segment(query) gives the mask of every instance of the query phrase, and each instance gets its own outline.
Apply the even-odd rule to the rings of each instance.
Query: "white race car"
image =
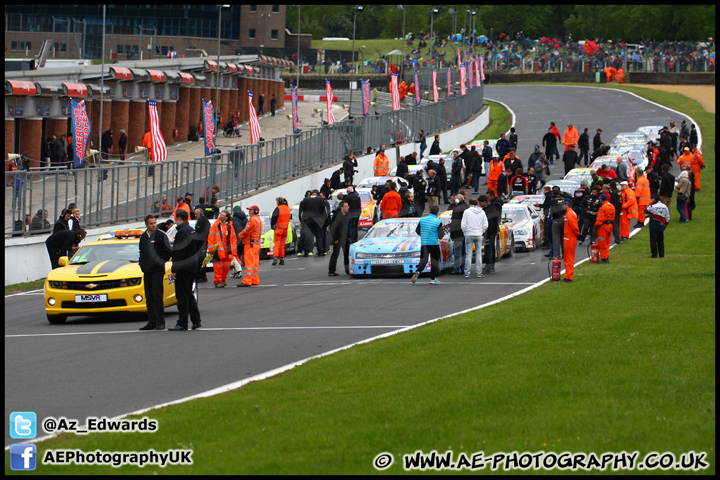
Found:
[[[503,221],[506,217],[513,232],[515,251],[528,251],[535,250],[541,245],[544,234],[544,223],[541,215],[534,206],[528,204],[518,203],[505,203],[502,208]]]

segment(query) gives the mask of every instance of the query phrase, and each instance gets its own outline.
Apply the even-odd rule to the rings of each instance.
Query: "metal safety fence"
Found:
[[[190,191],[196,200],[204,196],[208,205],[214,185],[220,188],[219,201],[227,202],[265,187],[337,164],[349,153],[360,153],[383,144],[389,146],[411,142],[422,128],[430,139],[433,134],[465,122],[481,110],[483,105],[483,92],[480,87],[466,95],[394,111],[350,118],[320,127],[242,147],[220,154],[189,160],[168,160],[153,164],[141,162],[128,165],[113,165],[101,162],[76,169],[24,170],[5,172],[6,237],[50,233],[55,222],[69,205],[74,204],[81,212],[81,224],[85,228],[141,221],[147,214],[170,215],[179,197]]]

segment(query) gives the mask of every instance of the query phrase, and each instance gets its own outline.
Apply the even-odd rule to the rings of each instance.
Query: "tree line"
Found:
[[[487,35],[493,27],[496,40],[499,34],[523,32],[526,38],[537,39],[543,36],[562,39],[569,35],[575,40],[587,39],[603,41],[620,39],[632,44],[650,40],[661,41],[665,40],[704,41],[715,37],[715,5],[685,5],[676,3],[668,5],[657,4],[637,5],[605,5],[595,4],[573,5],[440,5],[440,9],[433,19],[433,29],[444,37],[459,32],[464,27],[470,32],[471,15],[464,12],[475,11],[475,29],[478,35]],[[301,33],[310,33],[315,40],[327,37],[353,37],[353,5],[301,5]],[[395,5],[366,5],[362,11],[357,13],[356,39],[399,38],[403,32],[403,12]],[[405,5],[405,32],[429,32],[432,5]],[[286,26],[291,32],[297,32],[298,11],[297,6],[287,5]],[[451,15],[448,9],[453,9],[457,15]],[[457,25],[453,33],[453,23]]]

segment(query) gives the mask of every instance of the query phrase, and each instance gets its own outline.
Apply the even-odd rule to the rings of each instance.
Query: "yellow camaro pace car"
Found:
[[[84,244],[68,262],[68,257],[61,257],[60,262],[61,267],[53,270],[47,276],[44,288],[44,296],[47,319],[52,324],[63,324],[68,316],[93,315],[108,313],[146,313],[146,309],[143,274],[139,266],[139,239],[145,229],[120,230],[95,241]],[[164,307],[176,304],[174,281],[169,279],[171,271],[171,262],[166,262],[166,273],[164,281]],[[197,298],[197,285],[193,289]]]

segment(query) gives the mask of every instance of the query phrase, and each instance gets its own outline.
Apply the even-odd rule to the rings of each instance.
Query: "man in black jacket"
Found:
[[[330,188],[333,190],[337,190],[343,188],[344,188],[344,186],[340,178],[340,175],[345,171],[341,168],[333,172],[330,179]],[[329,198],[329,194],[328,197],[326,198]]]
[[[430,148],[429,155],[440,155],[441,153],[441,149],[439,143],[440,136],[436,135],[434,138],[434,142],[432,144]]]
[[[415,175],[410,177],[411,184],[413,188],[414,194],[414,199],[418,209],[417,216],[421,217],[424,211],[426,203],[426,197],[427,183],[424,178],[422,172],[423,171],[418,170]]]
[[[354,168],[358,166],[357,160],[354,154],[350,153],[344,158],[343,165],[344,175],[345,181],[345,185],[349,186],[353,184],[353,179],[355,171]]]
[[[578,238],[580,244],[582,245],[585,240],[588,233],[590,233],[590,242],[593,243],[597,235],[594,228],[597,213],[601,205],[601,202],[599,197],[600,191],[600,187],[596,185],[593,186],[589,195],[585,195],[582,200],[580,206],[584,214],[584,220],[581,234]]]
[[[332,241],[332,252],[329,264],[329,276],[337,276],[336,269],[337,261],[341,247],[344,253],[344,265],[345,273],[349,275],[349,257],[348,253],[349,245],[348,231],[349,217],[348,213],[350,208],[346,201],[342,201],[340,205],[330,228],[330,234]]]
[[[195,230],[197,238],[198,260],[199,258],[200,265],[207,254],[207,238],[211,227],[210,223],[203,213],[203,210],[196,208],[194,211],[194,216],[196,221]],[[204,283],[208,282],[207,275],[204,268],[200,268],[198,272],[197,281],[200,283]]]
[[[71,230],[62,230],[55,232],[46,239],[46,247],[50,258],[52,269],[59,268],[59,260],[61,256],[70,255],[67,253],[76,251],[79,247],[73,247],[74,243],[78,243],[84,239],[86,235],[86,231],[82,228],[77,231]]]
[[[142,234],[139,244],[139,265],[143,273],[143,280],[147,311],[148,323],[139,330],[165,330],[164,309],[164,295],[163,284],[165,272],[165,263],[172,257],[172,251],[169,240],[164,231],[157,229],[157,220],[154,215],[150,214],[145,217],[146,232]]]
[[[663,165],[661,168],[662,174],[660,178],[659,185],[659,190],[658,192],[661,198],[662,203],[666,205],[670,210],[670,205],[672,197],[675,187],[675,177],[669,173],[670,167],[669,165]],[[652,180],[651,182],[651,188],[652,186]]]
[[[589,150],[590,146],[589,143],[589,139],[588,128],[585,128],[583,133],[579,136],[578,145],[579,149],[580,147],[580,152],[578,160],[578,165],[582,164],[580,162],[584,160],[584,165],[588,167]]]
[[[53,233],[64,230],[70,230],[69,223],[68,223],[73,213],[68,209],[64,209],[59,219],[55,223],[53,229]]]
[[[462,174],[463,164],[462,158],[457,152],[453,152],[453,161],[451,167],[450,194],[454,195],[458,193],[460,187]]]
[[[305,197],[300,203],[299,208],[299,215],[305,235],[304,250],[303,256],[306,257],[311,254],[315,243],[317,246],[319,255],[324,256],[326,250],[323,250],[325,242],[325,225],[328,221],[330,216],[329,204],[320,196],[318,191],[314,190],[309,197]]]
[[[599,149],[603,143],[601,138],[601,134],[603,131],[602,129],[598,128],[596,134],[593,139],[593,151],[595,151]]]
[[[552,164],[556,149],[557,143],[557,139],[553,132],[552,133],[552,127],[548,129],[548,133],[545,134],[542,140],[542,146],[544,146],[546,150],[545,153],[546,157],[549,161],[550,164]],[[549,170],[546,174],[550,175]]]
[[[179,210],[176,214],[177,231],[172,249],[172,265],[170,279],[175,282],[175,290],[179,315],[177,323],[174,327],[168,328],[169,331],[186,331],[188,327],[188,315],[192,323],[192,330],[201,328],[201,318],[196,299],[193,294],[193,283],[196,278],[199,264],[197,253],[197,237],[195,232],[189,225],[187,211]]]
[[[505,134],[503,132],[500,139],[496,143],[495,148],[501,161],[505,158],[511,147],[510,142],[505,138]]]
[[[454,245],[454,265],[451,274],[459,274],[464,273],[463,268],[465,264],[464,233],[462,230],[461,225],[464,212],[470,207],[465,201],[467,193],[464,189],[457,194],[452,197],[453,202],[448,209],[452,211],[450,227],[450,237],[453,241]]]
[[[620,244],[622,241],[620,234],[619,223],[621,215],[617,212],[621,212],[622,204],[622,196],[616,181],[610,181],[610,191],[609,200],[615,209],[616,214],[613,223],[613,236],[615,244]]]
[[[441,158],[435,166],[434,169],[437,175],[437,181],[439,182],[440,190],[443,196],[443,200],[445,204],[449,204],[448,194],[447,189],[447,173],[445,164],[446,162],[444,158]],[[424,202],[423,204],[423,210],[424,208]]]
[[[502,201],[496,196],[494,191],[488,189],[486,196],[480,195],[478,199],[479,204],[483,209],[486,214],[488,221],[488,227],[485,233],[486,248],[485,249],[486,253],[483,261],[484,265],[482,274],[494,273],[495,254],[495,238],[499,231],[500,220],[502,212]]]
[[[575,149],[575,144],[569,144],[569,150],[565,151],[563,155],[563,161],[565,169],[565,175],[567,175],[570,171],[574,169],[578,161],[578,155]]]
[[[353,243],[357,241],[358,232],[357,234],[359,218],[362,212],[362,203],[358,193],[355,191],[353,186],[349,186],[347,189],[347,194],[344,200],[348,205],[349,209],[348,214],[348,232],[349,242]]]
[[[111,128],[104,132],[101,139],[101,143],[102,157],[104,160],[108,160],[111,151],[113,146],[113,138],[112,134],[113,132]]]
[[[401,156],[396,171],[396,176],[404,179],[405,177],[408,173],[408,164],[406,158]]]
[[[489,141],[485,140],[483,143],[483,148],[481,154],[484,164],[484,171],[489,174],[490,166],[490,162],[492,161],[493,153],[492,147],[489,146]],[[487,185],[487,176],[486,181],[483,185]]]

